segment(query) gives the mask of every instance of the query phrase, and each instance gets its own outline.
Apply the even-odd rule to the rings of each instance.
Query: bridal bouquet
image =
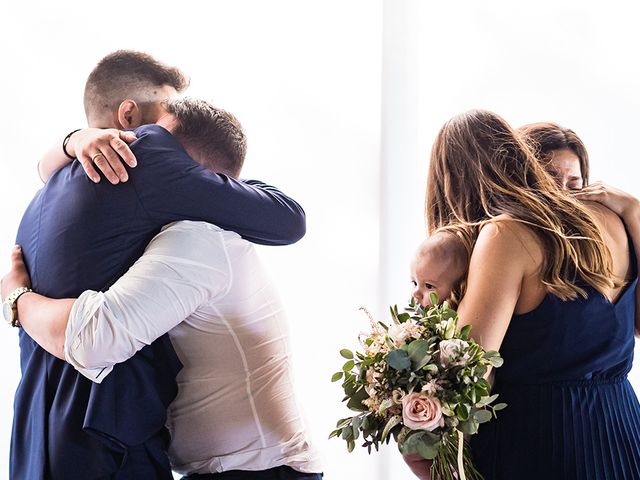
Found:
[[[473,466],[468,449],[464,444],[463,436],[476,434],[480,424],[490,421],[506,404],[493,404],[498,395],[489,395],[490,385],[484,377],[489,366],[500,367],[503,361],[498,352],[485,350],[470,338],[470,325],[457,329],[458,314],[445,302],[439,306],[437,296],[432,292],[431,301],[434,306],[424,310],[412,301],[402,314],[395,306],[391,308],[392,324],[377,322],[370,316],[371,332],[360,336],[362,352],[344,349],[339,352],[346,360],[341,370],[333,375],[332,382],[342,381],[347,406],[359,414],[338,421],[330,437],[339,437],[346,441],[348,450],[352,452],[360,435],[370,453],[373,445],[377,451],[380,444],[394,438],[403,454],[414,453],[433,461],[431,468],[431,480],[478,479],[483,478]]]

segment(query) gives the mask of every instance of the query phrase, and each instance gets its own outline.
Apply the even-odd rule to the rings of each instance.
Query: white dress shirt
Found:
[[[183,221],[169,225],[151,241],[142,257],[106,292],[85,291],[73,305],[66,332],[65,353],[67,361],[89,379],[99,382],[110,372],[114,364],[124,361],[167,331],[184,368],[177,377],[179,392],[169,409],[168,426],[172,437],[169,452],[173,468],[181,474],[220,472],[230,470],[262,470],[284,465],[306,473],[321,471],[316,453],[310,444],[306,427],[294,395],[287,323],[277,292],[262,265],[253,245],[235,234],[206,223]]]

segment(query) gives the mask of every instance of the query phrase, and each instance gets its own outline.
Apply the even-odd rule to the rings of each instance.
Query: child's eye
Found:
[[[415,288],[417,285],[416,281],[412,280],[411,279],[411,283]]]
[[[435,286],[431,284],[427,283],[425,283],[425,285],[426,289],[430,290],[434,290],[435,288]]]

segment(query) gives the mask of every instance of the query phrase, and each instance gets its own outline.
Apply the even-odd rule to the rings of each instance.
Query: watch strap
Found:
[[[17,306],[16,304],[21,295],[34,291],[28,287],[18,287],[10,293],[4,303],[8,303],[13,311],[13,318],[11,322],[11,327],[20,327],[20,325],[17,314]]]

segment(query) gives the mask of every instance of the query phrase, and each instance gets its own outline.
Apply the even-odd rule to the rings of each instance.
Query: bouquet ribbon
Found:
[[[464,440],[464,436],[463,431],[457,430],[458,436],[458,448],[457,457],[458,467],[458,471],[460,475],[460,480],[466,480],[466,475],[465,475],[463,458]]]

